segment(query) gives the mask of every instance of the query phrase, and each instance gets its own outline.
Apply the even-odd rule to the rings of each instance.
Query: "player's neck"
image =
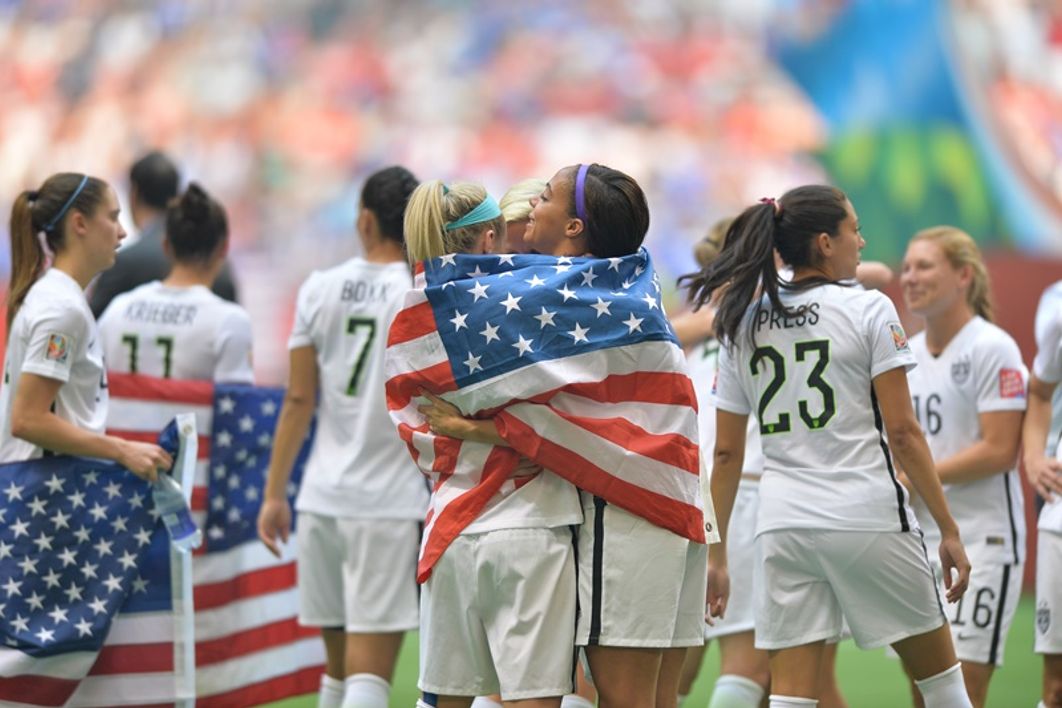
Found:
[[[218,269],[213,267],[195,267],[179,263],[175,263],[170,273],[162,282],[166,287],[185,288],[200,285],[210,288],[216,279]]]
[[[392,240],[381,238],[372,243],[365,243],[365,248],[364,259],[369,262],[378,263],[405,262],[406,258],[402,245]]]
[[[926,318],[926,347],[933,356],[939,356],[951,341],[973,317],[973,313],[966,307],[955,306],[945,311]]]

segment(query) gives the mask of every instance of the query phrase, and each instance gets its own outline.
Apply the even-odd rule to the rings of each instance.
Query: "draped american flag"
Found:
[[[114,463],[68,456],[48,457],[0,466],[0,485],[5,496],[0,515],[7,524],[0,533],[0,594],[0,633],[4,638],[0,656],[0,698],[4,705],[75,706],[120,705],[131,684],[162,681],[170,703],[195,697],[190,655],[185,652],[192,630],[181,610],[182,575],[191,565],[171,551],[168,537],[153,504],[149,485]],[[145,632],[169,634],[172,670],[160,677],[148,659],[132,677],[125,667],[138,664],[138,635]],[[177,453],[176,426],[169,426],[164,446]],[[173,473],[192,479],[192,463]],[[185,438],[195,442],[194,428],[188,423]]]
[[[646,250],[620,258],[553,257],[540,255],[447,255],[417,266],[416,284],[389,330],[387,399],[391,415],[418,465],[433,480],[433,494],[426,521],[418,577],[422,582],[451,540],[481,512],[494,495],[516,486],[510,479],[523,456],[579,486],[662,527],[696,541],[705,542],[705,520],[701,509],[695,392],[685,372],[685,359],[659,301],[660,286]],[[450,400],[466,416],[492,416],[510,448],[433,436],[417,408],[421,388]]]
[[[175,412],[194,412],[199,432],[199,456],[191,498],[193,515],[204,532],[204,544],[193,557],[196,706],[248,706],[316,691],[325,659],[318,630],[298,627],[293,533],[281,560],[275,559],[256,538],[255,526],[274,429],[283,394],[282,389],[159,379],[136,375],[110,373],[109,433],[149,441]],[[174,672],[172,636],[161,633],[140,635],[140,651],[129,658],[132,663],[153,656],[152,672]],[[173,703],[153,683],[129,684],[128,703]],[[294,496],[308,449],[308,441],[296,462],[288,497]]]

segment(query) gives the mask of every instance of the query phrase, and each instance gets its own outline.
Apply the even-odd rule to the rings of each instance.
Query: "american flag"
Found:
[[[194,412],[199,432],[199,457],[192,494],[193,515],[204,532],[204,545],[193,555],[191,583],[194,587],[195,677],[197,706],[249,706],[317,690],[325,656],[318,631],[297,626],[297,601],[293,534],[282,559],[276,560],[256,538],[255,526],[276,419],[283,396],[282,389],[157,379],[145,376],[110,373],[109,432],[133,439],[151,439],[175,412]],[[172,635],[139,633],[142,652],[132,653],[124,667],[128,675],[137,673],[136,663],[151,644],[155,653],[152,667],[143,667],[143,672],[176,672]],[[172,703],[173,699],[159,694],[158,682],[126,683],[125,703]],[[298,457],[288,496],[295,493],[309,444]]]
[[[0,580],[0,636],[0,700],[6,705],[104,705],[110,700],[99,690],[126,657],[123,640],[135,631],[127,617],[139,614],[153,615],[160,604],[169,605],[170,588],[158,582],[160,573],[169,581],[168,539],[152,504],[149,485],[114,463],[67,456],[54,456],[0,466]],[[167,559],[161,568],[148,564],[148,556],[160,548]]]
[[[422,582],[452,539],[479,514],[494,494],[516,486],[510,479],[522,455],[586,490],[674,532],[703,543],[706,538],[698,484],[699,462],[695,394],[686,372],[685,359],[660,304],[660,286],[645,249],[623,258],[557,258],[539,255],[447,255],[417,266],[417,288],[409,293],[389,332],[387,393],[390,412],[419,467],[433,480],[433,496],[426,520],[418,577]],[[433,436],[417,408],[420,388],[445,397],[466,415],[493,416],[510,448]]]

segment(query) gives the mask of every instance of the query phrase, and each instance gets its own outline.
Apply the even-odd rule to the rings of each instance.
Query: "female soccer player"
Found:
[[[129,441],[103,434],[108,402],[103,352],[96,326],[83,290],[99,272],[114,265],[116,250],[125,233],[118,220],[119,208],[115,193],[103,180],[85,175],[61,172],[48,178],[38,190],[23,191],[13,203],[10,225],[12,269],[8,302],[8,336],[3,383],[0,392],[0,463],[38,458],[46,452],[112,459],[144,479],[155,480],[158,470],[173,466],[170,456],[155,444]],[[55,257],[51,267],[46,266],[46,253],[38,234]]]
[[[575,643],[584,648],[602,705],[673,706],[686,647],[703,644],[704,547],[591,494],[582,493],[584,522],[579,534],[579,616]],[[535,202],[524,240],[530,252],[560,256],[615,258],[637,252],[648,229],[649,213],[642,190],[632,178],[616,170],[597,164],[567,167],[555,174]],[[436,431],[454,437],[505,445],[493,420],[463,419],[456,408],[433,396],[431,405],[422,409]]]
[[[461,530],[436,562],[430,577],[422,586],[419,688],[424,692],[423,704],[444,707],[468,706],[474,696],[499,693],[505,705],[556,707],[562,696],[572,691],[573,639],[576,608],[576,582],[572,527],[583,520],[575,486],[555,475],[525,461],[517,471],[522,483],[493,495],[482,513]],[[480,184],[433,181],[422,184],[411,197],[405,220],[409,260],[414,263],[452,253],[490,254],[507,228],[500,207]]]
[[[295,506],[298,516],[298,580],[301,624],[320,627],[327,652],[326,674],[322,678],[318,706],[386,708],[395,663],[404,633],[419,626],[415,569],[422,520],[428,496],[424,480],[393,431],[384,399],[384,357],[386,332],[412,282],[403,249],[403,211],[417,181],[404,167],[389,167],[370,176],[363,189],[357,227],[365,255],[311,275],[299,291],[294,328],[290,340],[290,381],[277,425],[258,528],[259,536],[269,549],[279,556],[278,539],[286,541],[291,521],[286,489],[294,461],[316,411],[316,434]]]
[[[116,297],[101,316],[99,325],[108,366],[112,371],[186,380],[207,380],[232,383],[253,383],[251,319],[243,308],[212,293],[210,288],[224,265],[228,244],[228,225],[224,208],[197,184],[193,183],[166,208],[164,248],[174,265],[165,280],[147,283]]]
[[[1036,313],[1035,330],[1037,342],[1037,353],[1029,383],[1028,411],[1023,426],[1023,454],[1027,478],[1045,502],[1039,514],[1036,577],[1037,605],[1035,651],[1043,656],[1043,682],[1041,706],[1052,708],[1062,705],[1062,622],[1058,621],[1062,606],[1062,481],[1062,463],[1059,459],[1058,438],[1048,439],[1052,418],[1052,398],[1062,377],[1062,284],[1056,283],[1046,290],[1042,296]]]
[[[881,294],[850,287],[864,243],[853,207],[839,189],[808,185],[744,210],[728,231],[729,247],[692,283],[694,300],[704,304],[721,288],[715,326],[722,345],[716,391],[717,431],[711,488],[724,539],[742,469],[749,413],[755,408],[766,460],[760,488],[754,593],[756,647],[770,651],[772,708],[815,705],[825,641],[840,634],[844,618],[861,648],[891,644],[909,668],[929,707],[969,705],[944,613],[915,519],[891,461],[894,453],[941,530],[940,554],[949,601],[957,601],[965,590],[971,570],[909,399],[906,372],[915,362],[891,302]],[[729,592],[726,546],[723,542],[710,549],[709,602],[712,615],[723,616]],[[780,288],[773,250],[794,270],[792,283]]]
[[[1016,468],[1026,396],[1025,372],[1019,348],[1011,336],[993,324],[987,272],[974,239],[957,228],[944,226],[924,230],[915,235],[907,248],[900,279],[907,308],[925,321],[925,329],[909,341],[918,366],[908,376],[915,412],[925,434],[951,511],[964,534],[973,569],[967,598],[956,605],[950,619],[951,631],[968,693],[974,706],[984,706],[993,669],[1001,665],[1006,637],[1014,617],[1021,589],[1025,526],[1022,491]],[[930,546],[940,542],[940,534],[923,501],[917,498],[912,504]]]

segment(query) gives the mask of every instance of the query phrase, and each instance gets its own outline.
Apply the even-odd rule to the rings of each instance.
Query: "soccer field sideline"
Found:
[[[1005,664],[993,678],[987,706],[998,708],[1032,708],[1039,699],[1041,682],[1041,658],[1032,651],[1035,622],[1035,604],[1033,595],[1028,593],[1022,596],[1014,623],[1006,644]],[[910,704],[910,695],[899,662],[885,656],[884,649],[862,652],[849,640],[840,647],[837,671],[841,688],[851,708],[893,708]],[[403,646],[396,674],[390,705],[395,708],[413,708],[419,694],[416,689],[417,643],[415,635],[410,635]],[[710,690],[718,673],[719,658],[714,644],[708,652],[703,669],[685,706],[689,708],[705,708]],[[313,708],[316,704],[316,695],[309,695],[269,704],[270,708]]]

